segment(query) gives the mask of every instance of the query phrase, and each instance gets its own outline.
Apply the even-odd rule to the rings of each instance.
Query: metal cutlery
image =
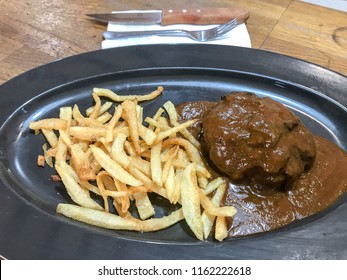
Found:
[[[151,10],[138,10],[116,11],[111,13],[95,14],[88,14],[87,16],[99,21],[106,22],[111,22],[121,24],[135,25],[138,24],[158,24],[164,26],[175,24],[193,24],[197,25],[216,24],[221,24],[229,21],[234,18],[241,20],[247,20],[249,16],[249,11],[241,7],[235,6],[227,6],[229,7],[209,8],[203,8],[195,9],[191,8],[175,9]]]
[[[235,18],[228,22],[218,25],[212,28],[196,30],[173,29],[171,30],[154,30],[132,31],[105,31],[103,34],[104,39],[109,40],[114,40],[124,38],[138,37],[145,36],[172,36],[187,37],[196,41],[204,42],[215,39],[230,31],[240,24],[244,22],[243,20],[239,20]]]

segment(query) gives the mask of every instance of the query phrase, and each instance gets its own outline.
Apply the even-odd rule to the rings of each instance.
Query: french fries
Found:
[[[200,143],[186,130],[195,120],[179,123],[174,105],[170,102],[164,103],[163,108],[159,108],[153,117],[146,117],[143,123],[143,108],[137,103],[155,98],[163,92],[163,88],[159,87],[148,95],[121,96],[107,89],[94,88],[92,95],[95,105],[89,108],[83,113],[77,105],[60,108],[59,118],[50,118],[31,122],[28,127],[36,132],[41,131],[47,142],[43,147],[44,156],[38,155],[38,165],[43,167],[45,162],[57,171],[56,180],[61,180],[68,194],[76,205],[63,203],[58,204],[56,212],[68,217],[89,224],[114,230],[155,231],[169,227],[184,219],[197,239],[204,240],[211,236],[215,224],[214,239],[221,241],[227,237],[227,219],[232,217],[236,212],[234,207],[221,205],[227,186],[222,178],[212,178],[200,155]],[[181,204],[180,208],[166,216],[155,218],[155,209],[148,195],[150,191],[165,198],[168,204]],[[99,203],[91,197],[90,193],[100,197]],[[136,207],[138,213],[130,213],[131,205]],[[111,100],[103,101],[104,97]]]

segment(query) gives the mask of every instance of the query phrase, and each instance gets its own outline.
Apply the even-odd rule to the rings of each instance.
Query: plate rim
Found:
[[[338,77],[347,81],[347,77],[342,74],[309,62],[288,56],[267,51],[234,47],[203,45],[180,46],[174,45],[159,45],[153,46],[146,46],[124,47],[116,49],[98,50],[69,57],[46,64],[30,70],[21,74],[14,78],[6,82],[0,86],[0,95],[9,87],[10,89],[15,83],[44,70],[48,68],[54,68],[57,63],[63,64],[70,63],[71,60],[75,61],[74,63],[79,60],[89,56],[96,57],[100,54],[120,52],[138,52],[145,49],[148,50],[148,48],[154,48],[158,49],[163,48],[167,49],[171,51],[178,48],[182,51],[186,51],[190,49],[206,50],[210,50],[217,46],[224,50],[228,50],[230,52],[241,52],[245,51],[247,54],[249,51],[257,53],[257,55],[266,53],[266,55],[274,56],[278,58],[286,60],[295,61],[303,66],[309,65],[318,71],[322,71],[328,73],[332,76]],[[0,115],[0,126],[1,124],[0,133],[4,124],[3,117],[6,116],[5,109]],[[322,95],[326,97],[339,104],[347,111],[346,107],[330,96]],[[227,258],[231,258],[234,256],[226,255]],[[1,191],[2,193],[3,185],[1,181]],[[237,241],[242,243],[244,239]],[[169,244],[172,248],[175,244]],[[58,221],[58,223],[62,224],[62,221]],[[76,81],[75,79],[70,82]],[[198,243],[194,244],[198,246]],[[184,248],[181,250],[185,251]],[[53,89],[51,88],[46,90]]]

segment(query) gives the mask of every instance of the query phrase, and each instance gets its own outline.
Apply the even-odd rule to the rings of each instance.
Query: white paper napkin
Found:
[[[251,42],[249,34],[247,28],[245,24],[242,24],[217,39],[205,42],[199,42],[185,37],[151,36],[147,36],[128,38],[113,40],[103,40],[101,47],[103,49],[117,47],[134,45],[155,44],[172,44],[193,43],[200,44],[202,43],[207,44],[211,44],[228,45],[246,47],[251,47]],[[179,24],[166,26],[162,26],[157,24],[149,25],[128,25],[112,23],[109,23],[107,29],[109,31],[129,31],[152,30],[162,29],[163,30],[175,29],[198,30],[204,28],[211,28],[216,25],[199,25]]]

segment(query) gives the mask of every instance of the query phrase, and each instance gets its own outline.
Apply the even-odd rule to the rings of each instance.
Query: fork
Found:
[[[193,30],[191,31],[182,29],[164,30],[128,31],[105,31],[103,34],[104,39],[109,40],[114,40],[124,38],[144,36],[173,36],[188,37],[193,40],[203,42],[207,41],[212,40],[228,32],[244,21],[242,20],[238,20],[235,18],[230,21],[223,24],[218,25],[215,27],[207,29]]]

